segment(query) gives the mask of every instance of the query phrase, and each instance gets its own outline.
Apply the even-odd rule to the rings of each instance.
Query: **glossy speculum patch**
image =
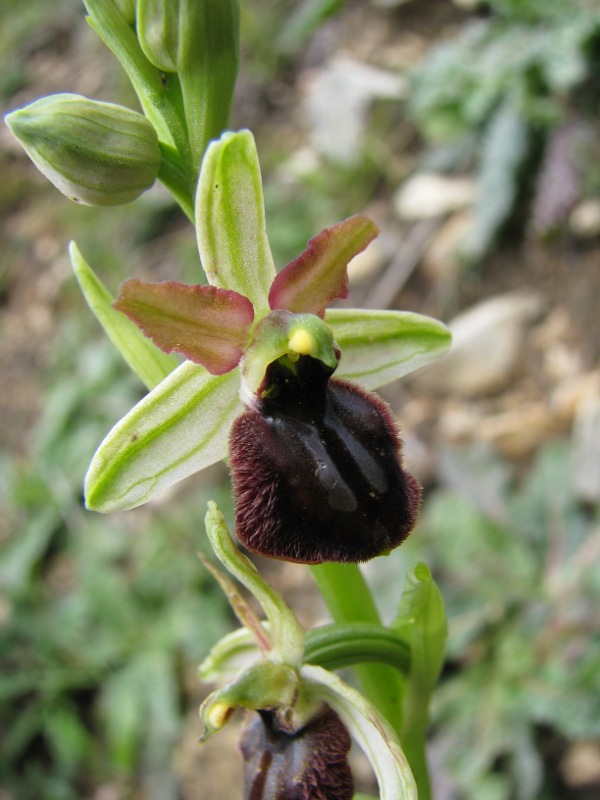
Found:
[[[236,501],[236,531],[239,539],[249,550],[270,557],[303,563],[342,562],[360,562],[389,551],[401,543],[414,525],[419,506],[421,490],[415,479],[402,468],[400,440],[390,410],[381,399],[351,383],[330,379],[331,371],[321,361],[302,355],[294,364],[283,359],[269,366],[260,398],[234,422],[230,442],[231,467]]]
[[[245,763],[244,776],[244,800],[350,800],[353,796],[353,780],[347,758],[351,743],[349,734],[339,717],[330,707],[325,705],[321,710],[303,729],[291,734],[278,730],[274,715],[270,712],[264,711],[254,714],[245,728],[240,744]]]

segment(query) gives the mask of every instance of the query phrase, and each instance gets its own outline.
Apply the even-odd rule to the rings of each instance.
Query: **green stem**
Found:
[[[191,185],[188,172],[182,167],[176,151],[171,147],[159,141],[161,153],[161,161],[159,173],[159,179],[170,192],[191,222],[194,223],[194,202],[191,190]]]
[[[419,800],[432,800],[429,772],[426,755],[426,729],[423,727],[417,727],[405,732],[400,739],[403,751],[409,763],[417,785]]]
[[[361,622],[381,625],[381,620],[370,589],[359,567],[353,564],[344,564],[328,563],[310,567],[312,574],[335,622],[343,623],[354,622]],[[355,670],[364,694],[388,720],[396,730],[400,732],[402,721],[402,681],[396,669],[387,665],[378,663],[356,665]]]
[[[194,171],[193,157],[190,148],[179,82],[176,75],[165,75],[148,61],[141,48],[134,30],[130,28],[116,6],[109,0],[84,0],[89,15],[88,22],[93,29],[121,63],[131,82],[145,114],[154,125],[160,140],[172,143],[179,154],[181,160],[188,166],[191,175]]]

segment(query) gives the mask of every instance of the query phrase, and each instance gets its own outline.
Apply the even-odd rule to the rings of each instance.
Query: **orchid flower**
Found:
[[[190,286],[175,282],[147,283],[134,279],[123,283],[115,306],[137,324],[164,352],[180,352],[189,359],[158,384],[108,435],[94,456],[85,481],[87,507],[104,513],[139,506],[184,477],[230,455],[237,506],[236,534],[249,549],[269,556],[307,563],[365,560],[399,545],[413,526],[419,505],[420,487],[402,467],[399,439],[391,413],[383,401],[367,391],[427,364],[446,350],[450,336],[443,323],[408,312],[326,309],[330,301],[347,296],[347,265],[379,232],[374,223],[365,216],[353,216],[312,238],[303,254],[276,275],[267,235],[260,169],[253,137],[248,130],[224,135],[208,147],[200,173],[195,204],[199,253],[210,284]],[[328,380],[333,372],[347,381]]]
[[[280,595],[264,581],[252,564],[234,545],[221,514],[214,503],[210,503],[206,519],[207,532],[215,553],[225,568],[250,591],[266,613],[266,623],[259,620],[229,577],[206,562],[226,593],[246,632],[254,639],[255,659],[230,682],[211,693],[202,704],[200,714],[203,726],[203,740],[222,728],[237,708],[246,709],[247,717],[241,740],[241,750],[245,765],[244,797],[248,800],[314,800],[321,797],[337,800],[352,800],[353,780],[347,757],[352,736],[370,760],[379,785],[380,800],[417,800],[417,791],[412,773],[393,729],[367,700],[333,673],[307,659],[306,636],[296,617]],[[200,676],[205,680],[216,680],[230,672],[229,659],[237,653],[230,634],[216,645],[200,667]]]

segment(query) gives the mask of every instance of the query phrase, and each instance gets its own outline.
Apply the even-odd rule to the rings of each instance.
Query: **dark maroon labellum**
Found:
[[[337,714],[328,706],[324,705],[322,709],[304,728],[292,734],[278,731],[273,713],[264,710],[252,716],[242,735],[241,748],[245,762],[244,791],[244,800],[350,800],[353,796],[353,779],[347,759],[351,744],[348,732]]]
[[[236,530],[238,538],[249,550],[269,557],[310,564],[326,562],[361,562],[390,550],[404,540],[414,525],[419,507],[421,490],[416,480],[402,468],[399,437],[390,410],[381,399],[351,383],[329,379],[330,371],[318,360],[303,355],[294,366],[276,362],[269,367],[262,396],[255,408],[246,410],[233,425],[230,442],[231,467],[236,501]]]

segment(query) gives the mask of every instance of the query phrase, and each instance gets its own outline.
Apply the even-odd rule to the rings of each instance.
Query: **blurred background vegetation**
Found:
[[[352,267],[351,304],[422,311],[452,323],[456,343],[453,353],[436,367],[385,392],[403,428],[407,461],[426,488],[422,521],[405,547],[364,567],[391,619],[405,570],[419,558],[430,563],[446,597],[451,629],[448,660],[434,708],[430,754],[437,800],[592,800],[600,795],[600,193],[600,10],[597,0],[242,0],[243,58],[232,127],[250,127],[256,134],[264,174],[269,231],[279,267],[299,253],[310,235],[352,213],[367,212],[380,224],[382,235]],[[113,292],[126,276],[197,281],[199,273],[193,230],[158,187],[120,210],[75,207],[44,182],[2,125],[0,132],[0,355],[2,362],[0,411],[0,800],[209,800],[239,796],[239,771],[227,733],[199,749],[196,710],[201,693],[194,669],[209,647],[233,622],[219,592],[195,556],[205,545],[202,523],[207,498],[215,498],[232,518],[226,468],[216,467],[150,507],[105,518],[82,510],[81,482],[90,457],[103,436],[143,393],[89,315],[70,272],[65,246],[73,238]],[[80,0],[5,0],[0,6],[0,95],[5,112],[52,92],[70,91],[137,107],[119,67],[86,26]],[[261,564],[308,625],[326,618],[303,566]]]

